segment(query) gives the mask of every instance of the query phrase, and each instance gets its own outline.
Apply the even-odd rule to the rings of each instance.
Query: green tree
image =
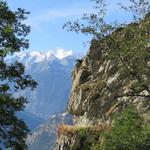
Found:
[[[26,38],[26,37],[30,31],[30,27],[25,25],[23,22],[26,18],[26,17],[29,13],[25,11],[26,10],[20,8],[16,11],[11,11],[8,6],[7,3],[1,0],[0,3],[0,145],[4,145],[5,147],[10,148],[16,150],[22,150],[26,148],[25,139],[28,132],[28,128],[27,128],[25,123],[20,119],[17,118],[16,113],[18,111],[22,111],[24,108],[27,101],[26,99],[22,97],[16,98],[11,94],[11,91],[17,91],[21,89],[22,90],[28,87],[32,89],[36,87],[37,83],[32,79],[30,75],[25,75],[24,73],[25,69],[23,65],[20,63],[16,61],[15,63],[11,63],[11,64],[6,63],[6,56],[7,56],[11,57],[15,52],[19,52],[28,48],[29,46],[29,42]]]

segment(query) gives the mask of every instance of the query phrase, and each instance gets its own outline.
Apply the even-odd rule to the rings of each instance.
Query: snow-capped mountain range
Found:
[[[28,74],[32,75],[33,79],[37,81],[38,85],[36,89],[33,92],[29,89],[15,93],[16,97],[21,95],[26,96],[29,102],[26,107],[26,111],[35,115],[46,119],[51,115],[60,113],[64,111],[65,111],[67,101],[70,90],[71,84],[71,72],[73,68],[75,61],[76,57],[73,55],[72,51],[66,51],[62,49],[60,49],[55,52],[51,51],[45,52],[34,51],[30,52],[21,52],[7,58],[7,62],[9,63],[17,60],[18,61],[24,64],[26,68],[26,74]]]
[[[63,49],[58,49],[54,52],[50,50],[45,52],[43,51],[33,51],[29,52],[25,51],[22,51],[18,53],[16,53],[12,56],[10,58],[10,56],[6,58],[7,62],[17,61],[22,62],[27,66],[25,67],[29,67],[29,65],[34,63],[44,62],[48,61],[49,63],[55,61],[53,60],[58,60],[63,62],[64,59],[70,56],[71,57],[76,57],[75,54],[73,54],[72,50],[68,51],[66,51]]]

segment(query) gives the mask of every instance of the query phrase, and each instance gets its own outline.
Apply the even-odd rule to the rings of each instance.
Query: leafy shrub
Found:
[[[120,113],[116,118],[112,126],[112,132],[104,132],[97,142],[95,140],[95,144],[93,144],[93,150],[146,150],[150,149],[150,125],[146,124],[141,116],[137,111],[135,108],[130,106]]]

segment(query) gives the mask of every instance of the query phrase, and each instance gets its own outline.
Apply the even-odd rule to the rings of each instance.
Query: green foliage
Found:
[[[150,125],[145,123],[143,119],[134,107],[128,107],[117,116],[113,124],[112,131],[108,133],[108,132],[103,133],[103,137],[101,137],[99,141],[93,145],[94,149],[95,147],[102,150],[141,150],[146,150],[150,149],[150,142],[149,144],[150,138]]]
[[[15,112],[18,111],[22,110],[24,107],[24,103],[26,102],[24,98],[23,97],[17,98],[19,99],[14,98],[10,95],[6,94],[0,94],[0,115],[1,113],[0,120],[0,140],[6,147],[10,147],[13,149],[18,150],[25,149],[26,147],[25,142],[25,138],[27,134],[28,130],[24,122],[16,117]]]
[[[128,26],[116,31],[111,35],[104,40],[106,44],[105,47],[107,46],[107,57],[112,60],[118,62],[119,66],[119,71],[122,76],[127,77],[132,80],[134,81],[130,88],[130,93],[128,93],[124,96],[133,96],[150,97],[150,90],[148,86],[150,82],[150,69],[148,64],[150,60],[150,56],[149,47],[148,45],[150,40],[148,35],[150,22],[149,17],[144,19],[138,23],[132,23],[128,25]],[[146,90],[149,96],[144,95],[140,94],[140,93],[145,90]]]
[[[93,130],[92,132],[86,128],[82,128],[78,129],[78,134],[80,141],[80,145],[82,148],[82,150],[142,150],[146,150],[150,149],[150,126],[133,106],[129,106],[126,108],[121,112],[117,115],[115,117],[112,124],[112,128],[107,128],[104,130]]]
[[[142,123],[143,121],[141,117],[137,114],[130,108],[125,111],[118,117],[114,123],[114,127],[111,134],[109,136],[106,144],[104,149],[116,149],[129,150],[127,149],[135,150],[137,146],[139,146],[142,142],[143,133],[142,132]]]
[[[79,129],[79,135],[81,140],[80,141],[80,146],[81,146],[83,150],[91,150],[91,147],[94,139],[94,135],[86,129]]]
[[[24,73],[25,69],[23,65],[17,61],[14,63],[9,64],[5,62],[5,57],[9,55],[9,57],[16,52],[27,49],[29,45],[28,41],[26,37],[30,31],[30,27],[25,25],[26,24],[22,23],[26,18],[26,14],[30,14],[24,10],[20,8],[16,11],[11,11],[8,6],[6,2],[0,0],[0,145],[2,144],[8,148],[10,148],[14,150],[21,150],[26,149],[25,139],[28,132],[28,130],[24,122],[16,117],[16,112],[18,111],[22,111],[24,108],[27,101],[26,99],[22,97],[16,98],[11,95],[11,90],[15,91],[29,87],[32,89],[36,87],[37,83],[32,79],[30,75],[25,75]]]

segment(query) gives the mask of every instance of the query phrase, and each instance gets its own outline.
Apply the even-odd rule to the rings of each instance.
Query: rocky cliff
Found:
[[[60,126],[58,130],[58,138],[57,142],[58,144],[56,150],[77,150],[83,147],[81,140],[82,131],[86,130],[87,137],[89,137],[100,129],[107,128],[111,121],[111,116],[115,111],[119,111],[118,109],[124,105],[123,100],[120,101],[115,99],[115,91],[123,81],[120,80],[116,65],[109,61],[104,61],[101,53],[101,49],[96,41],[92,41],[91,45],[86,57],[85,56],[82,60],[78,60],[72,73],[72,87],[68,104],[68,110],[73,116],[74,122],[74,126]]]
[[[83,59],[77,61],[76,65],[72,73],[72,87],[68,104],[68,110],[74,117],[74,126],[61,126],[58,129],[58,137],[56,150],[80,150],[87,149],[84,144],[86,141],[91,142],[92,134],[96,134],[99,130],[111,130],[111,125],[113,118],[113,116],[122,110],[128,105],[132,103],[140,112],[146,119],[148,121],[150,120],[148,108],[149,110],[150,106],[146,104],[150,97],[147,98],[138,96],[126,96],[125,97],[126,93],[130,93],[130,88],[135,81],[127,76],[120,74],[120,64],[110,59],[105,59],[105,46],[100,45],[100,42],[96,41],[97,40],[92,40],[91,45],[87,54]],[[142,91],[141,94],[148,95],[148,91]]]

